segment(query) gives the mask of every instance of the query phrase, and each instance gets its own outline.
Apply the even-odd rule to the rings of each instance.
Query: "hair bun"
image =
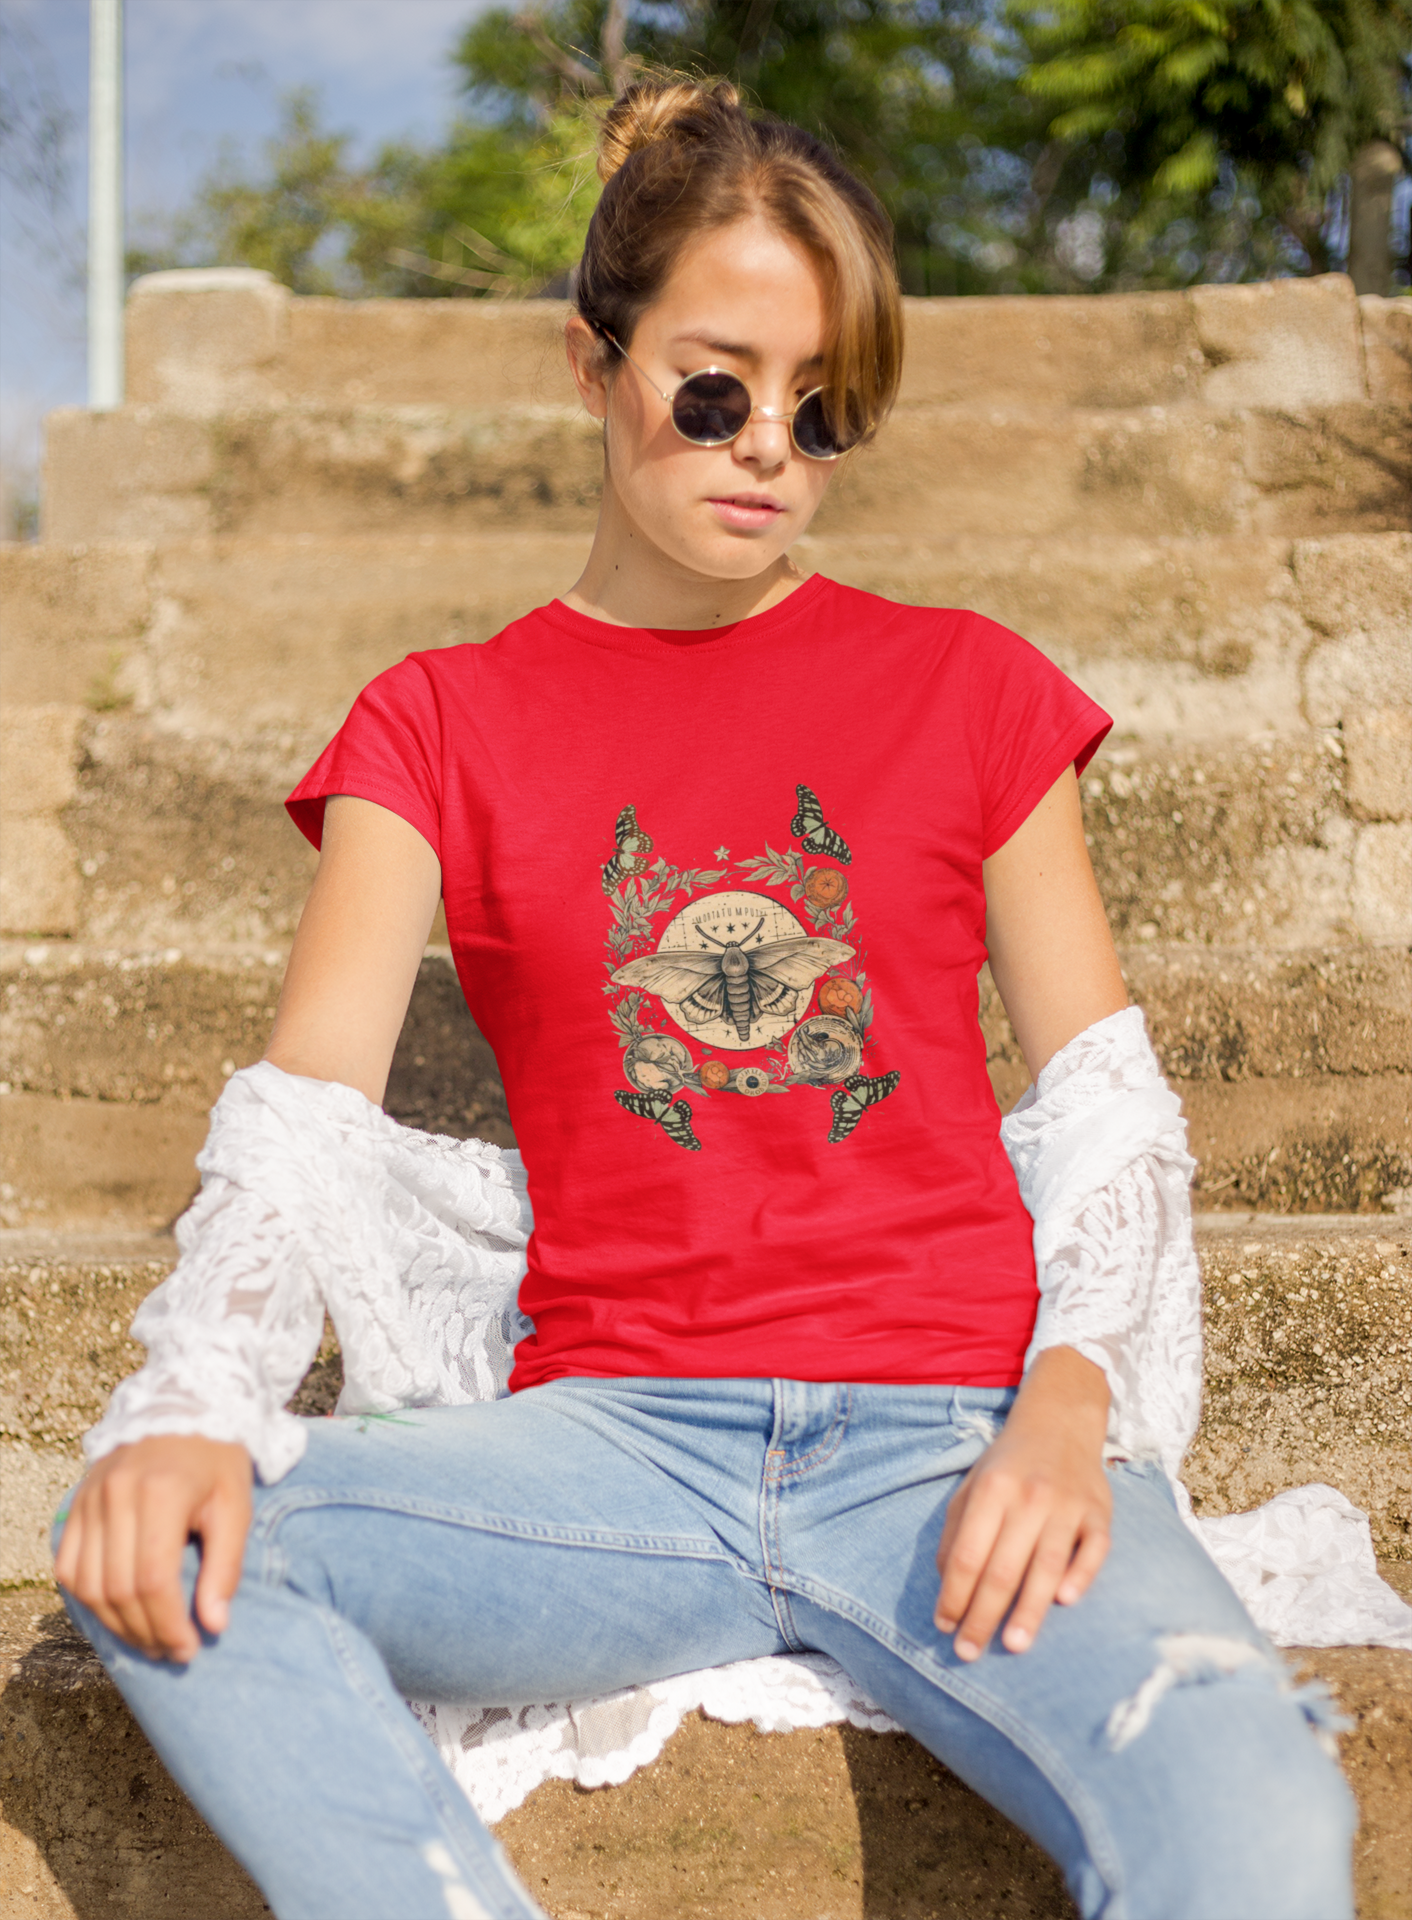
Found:
[[[633,153],[671,137],[701,138],[724,115],[740,111],[740,99],[736,88],[725,79],[704,84],[674,75],[635,82],[623,91],[605,116],[599,139],[597,172],[604,183],[613,177]]]

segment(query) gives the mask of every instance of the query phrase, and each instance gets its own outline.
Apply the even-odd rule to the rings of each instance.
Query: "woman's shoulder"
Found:
[[[487,666],[518,654],[540,637],[545,626],[545,608],[536,608],[488,636],[414,649],[369,681],[364,693],[381,692],[386,698],[413,703],[475,679]]]
[[[896,639],[899,643],[966,656],[980,649],[1037,651],[1024,638],[989,615],[969,607],[910,602],[827,577],[828,605],[836,624],[854,631],[865,630],[872,639]],[[905,560],[897,570],[905,572]]]

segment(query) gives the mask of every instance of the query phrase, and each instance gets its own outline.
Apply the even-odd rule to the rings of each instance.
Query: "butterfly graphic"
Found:
[[[791,822],[790,831],[792,836],[799,838],[805,851],[836,859],[844,864],[852,864],[851,851],[846,842],[826,823],[818,797],[807,785],[799,784],[796,788],[799,809]]]
[[[733,1023],[742,1048],[750,1046],[750,1026],[765,1013],[792,1013],[799,993],[831,967],[853,957],[854,949],[836,940],[800,936],[748,946],[764,924],[763,914],[738,940],[720,940],[698,922],[696,931],[719,950],[715,952],[680,950],[646,956],[630,961],[610,975],[613,984],[645,989],[671,1005],[687,1023],[700,1026],[716,1019]]]
[[[833,1092],[831,1100],[834,1117],[827,1139],[831,1143],[840,1142],[847,1138],[857,1126],[865,1111],[890,1095],[899,1083],[900,1073],[894,1070],[872,1079],[857,1071]]]
[[[700,1151],[702,1146],[692,1130],[692,1108],[686,1099],[673,1099],[669,1092],[654,1093],[619,1090],[614,1093],[615,1100],[627,1111],[661,1125],[670,1139],[687,1150]]]
[[[615,825],[616,852],[603,868],[602,883],[605,894],[611,895],[622,881],[647,870],[648,864],[646,856],[653,849],[653,839],[638,826],[634,804],[621,809]]]

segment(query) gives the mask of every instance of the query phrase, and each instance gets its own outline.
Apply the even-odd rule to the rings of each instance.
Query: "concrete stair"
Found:
[[[13,1657],[0,1711],[1,1856],[24,1915],[258,1914],[263,1903],[172,1787],[102,1676],[55,1617],[43,1543],[49,1515],[112,1384],[141,1357],[125,1333],[137,1303],[175,1257],[166,1231],[191,1194],[206,1112],[228,1074],[260,1056],[313,859],[278,805],[368,679],[411,649],[481,640],[576,577],[592,526],[600,455],[563,374],[558,305],[294,299],[265,276],[241,271],[151,276],[129,300],[129,404],[109,416],[62,412],[50,422],[44,541],[0,550],[0,1475],[0,1636]],[[1115,731],[1083,782],[1090,845],[1129,983],[1191,1122],[1208,1312],[1206,1415],[1188,1466],[1198,1507],[1234,1511],[1309,1479],[1334,1483],[1369,1512],[1378,1552],[1405,1585],[1412,1555],[1412,490],[1412,302],[1362,299],[1333,275],[1316,281],[1094,299],[911,301],[905,390],[880,443],[851,462],[798,555],[802,565],[919,604],[974,606],[1026,634],[1115,715]],[[835,1731],[778,1739],[697,1721],[652,1769],[610,1795],[547,1786],[501,1828],[530,1885],[560,1917],[759,1914],[771,1920],[1070,1913],[1048,1863],[909,1742]],[[1411,1874],[1412,1661],[1343,1648],[1313,1657],[1358,1722],[1344,1753],[1364,1809],[1359,1914],[1404,1915]],[[493,1059],[466,1012],[436,927],[388,1086],[390,1112],[438,1131],[514,1139]],[[981,1012],[996,1095],[1008,1106],[1027,1076],[986,975]],[[340,1365],[330,1338],[298,1404],[331,1407]]]

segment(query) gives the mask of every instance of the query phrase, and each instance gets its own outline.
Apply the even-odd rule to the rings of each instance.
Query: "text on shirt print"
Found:
[[[654,844],[631,803],[619,810],[614,829],[615,850],[601,871],[610,907],[606,993],[629,1087],[613,1096],[624,1112],[655,1124],[679,1147],[699,1152],[688,1093],[758,1095],[807,1088],[828,1093],[833,1116],[826,1137],[831,1144],[848,1140],[868,1110],[895,1091],[900,1073],[865,1074],[865,1056],[872,1046],[873,1002],[844,866],[852,863],[852,849],[827,818],[814,790],[800,783],[789,831],[801,848],[730,861],[728,848],[715,849],[721,868],[674,868],[661,855],[649,861]],[[753,1053],[753,1059],[733,1066],[720,1053]],[[735,873],[747,884],[723,886]]]

